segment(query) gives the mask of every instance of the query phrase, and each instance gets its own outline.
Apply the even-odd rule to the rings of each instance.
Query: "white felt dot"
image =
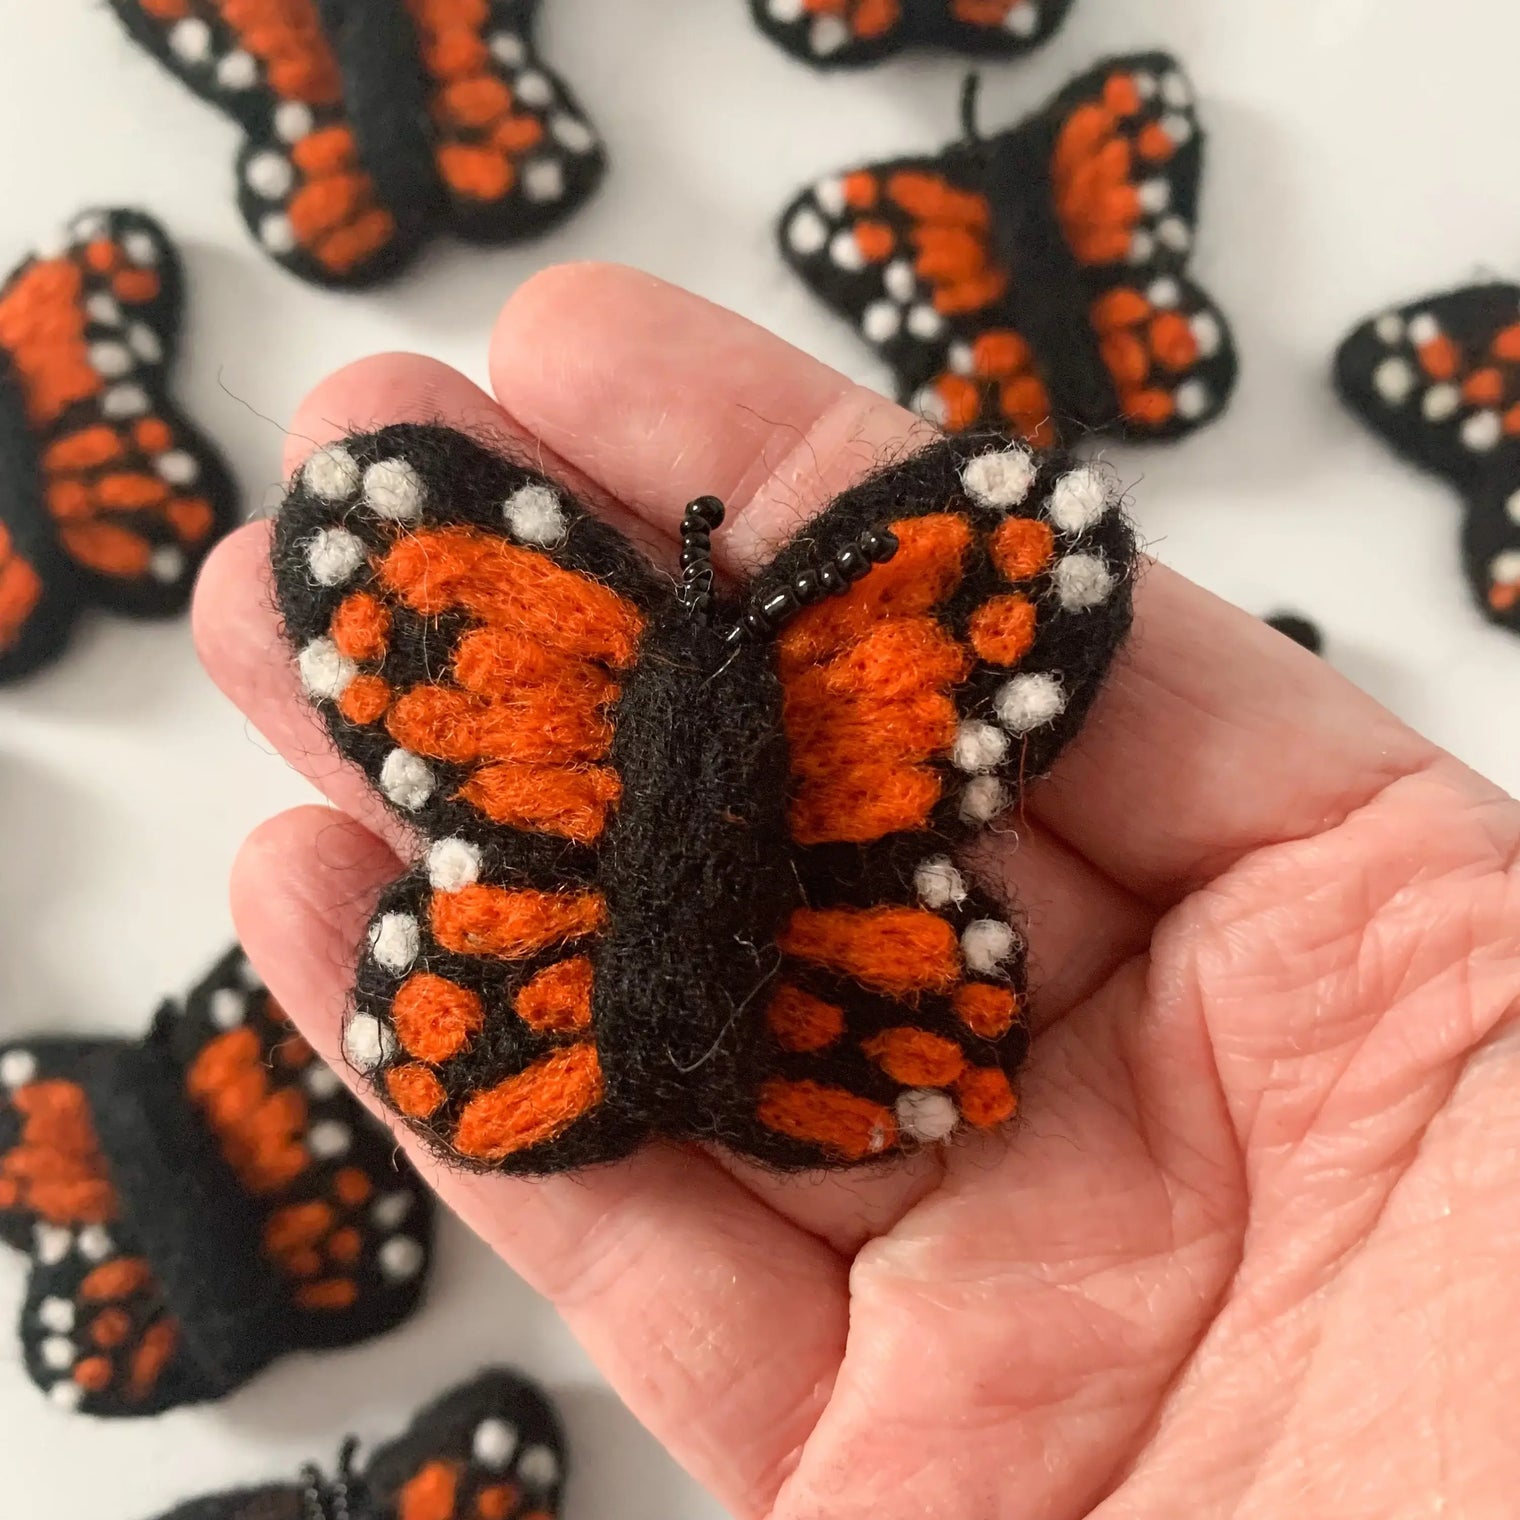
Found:
[[[912,301],[917,291],[917,277],[911,263],[902,259],[897,259],[889,263],[883,273],[883,282],[886,292],[896,302],[906,305]]]
[[[115,386],[106,392],[102,405],[103,414],[114,420],[124,420],[143,415],[149,409],[149,398],[141,387],[131,384]]]
[[[1183,382],[1176,390],[1175,399],[1178,415],[1185,420],[1194,421],[1206,416],[1212,405],[1212,394],[1206,383],[1200,379],[1194,378]]]
[[[107,236],[110,231],[106,216],[99,212],[88,212],[76,218],[70,225],[72,237],[80,241],[88,242]]]
[[[360,483],[359,468],[349,452],[340,446],[331,446],[313,454],[302,468],[301,479],[306,489],[325,501],[346,501],[358,490]]]
[[[261,242],[267,251],[277,256],[289,255],[295,251],[297,244],[294,228],[289,218],[283,214],[278,213],[265,216],[259,224],[258,234]]]
[[[983,919],[968,925],[961,935],[962,951],[968,969],[982,975],[996,974],[1019,946],[1019,937],[1010,925],[999,920]]]
[[[90,1225],[80,1232],[77,1243],[79,1252],[87,1261],[100,1262],[111,1256],[115,1248],[113,1240],[105,1228],[99,1225]]]
[[[517,1466],[517,1474],[523,1483],[536,1490],[544,1490],[551,1487],[558,1481],[560,1474],[559,1464],[554,1452],[545,1445],[533,1445],[524,1450]]]
[[[1502,552],[1493,558],[1490,564],[1490,574],[1492,582],[1497,585],[1506,586],[1520,580],[1520,549],[1511,549]]]
[[[264,151],[253,154],[247,161],[244,172],[247,184],[257,194],[267,201],[283,201],[294,187],[295,177],[293,167],[284,155],[273,151]]]
[[[1171,199],[1171,187],[1166,179],[1157,177],[1143,182],[1138,189],[1138,199],[1143,210],[1156,216],[1167,208]]]
[[[531,201],[542,203],[557,200],[563,197],[565,190],[565,180],[562,166],[553,159],[541,158],[531,163],[524,172],[524,192]]]
[[[1434,314],[1426,312],[1414,315],[1408,322],[1408,338],[1410,343],[1416,347],[1422,347],[1437,340],[1441,335],[1440,325]]]
[[[150,553],[148,569],[151,577],[162,584],[169,585],[177,583],[186,573],[187,563],[184,553],[178,548],[170,545],[160,545]]]
[[[188,451],[176,449],[158,455],[154,462],[155,471],[166,483],[179,487],[191,486],[198,478],[200,473],[199,461]]]
[[[971,345],[964,342],[954,342],[947,351],[947,362],[952,372],[961,375],[971,375],[976,368],[975,353]]]
[[[333,1071],[324,1064],[317,1062],[307,1068],[302,1077],[303,1084],[310,1096],[320,1102],[327,1101],[338,1095],[342,1087],[341,1081]]]
[[[944,426],[949,417],[949,408],[943,396],[930,385],[918,390],[912,401],[912,409],[936,426]]]
[[[1193,93],[1191,87],[1185,76],[1174,69],[1163,76],[1161,82],[1162,97],[1168,105],[1176,109],[1185,109],[1192,105]]]
[[[544,547],[550,547],[563,543],[568,533],[567,518],[557,493],[547,485],[536,483],[519,488],[503,505],[503,516],[512,534],[520,541]]]
[[[1398,406],[1407,401],[1416,384],[1416,375],[1410,364],[1401,357],[1394,356],[1383,360],[1373,372],[1373,385],[1384,402],[1392,406]]]
[[[980,506],[1009,510],[1025,500],[1037,476],[1037,466],[1031,453],[1026,447],[1016,446],[1004,450],[979,455],[966,463],[961,472],[962,483],[968,495]]]
[[[1131,76],[1137,92],[1141,99],[1146,101],[1153,100],[1156,96],[1159,88],[1157,79],[1153,74],[1143,71],[1137,71]]]
[[[171,51],[182,60],[192,63],[203,63],[209,58],[214,34],[207,22],[198,18],[187,18],[176,23],[169,31],[168,41]]]
[[[1503,436],[1503,419],[1497,411],[1487,409],[1476,413],[1464,422],[1461,429],[1462,442],[1470,451],[1482,453],[1491,451],[1499,444]]]
[[[390,1280],[399,1282],[415,1278],[425,1264],[425,1254],[421,1245],[414,1239],[404,1236],[396,1236],[386,1241],[379,1250],[377,1260],[382,1274]]]
[[[146,363],[155,364],[163,359],[163,349],[161,341],[151,328],[140,322],[132,325],[127,334],[129,344],[136,355]]]
[[[102,342],[90,346],[88,352],[89,361],[94,369],[105,378],[120,378],[134,369],[135,363],[132,353],[125,345],[114,342]]]
[[[309,571],[314,582],[323,586],[334,587],[347,583],[365,561],[365,550],[362,541],[355,535],[341,528],[326,528],[318,531],[306,545],[306,555]]]
[[[421,516],[425,495],[424,486],[414,467],[405,459],[382,460],[369,466],[363,474],[364,501],[371,511],[388,521],[413,522]]]
[[[371,1219],[379,1229],[389,1231],[398,1228],[410,1214],[413,1204],[413,1195],[404,1191],[394,1191],[383,1195],[375,1201],[370,1212]]]
[[[977,776],[968,781],[962,792],[959,809],[962,820],[969,824],[980,825],[990,823],[1007,808],[1009,800],[1007,789],[995,776]]]
[[[1132,233],[1127,251],[1127,259],[1132,265],[1140,266],[1148,263],[1155,255],[1155,240],[1151,233],[1143,228],[1138,228]]]
[[[67,1337],[54,1335],[44,1338],[39,1347],[40,1359],[45,1367],[56,1372],[63,1372],[72,1368],[76,1357],[76,1348],[74,1342]]]
[[[1389,312],[1378,318],[1373,328],[1379,340],[1386,345],[1391,346],[1401,343],[1405,337],[1406,329],[1403,318],[1397,312]]]
[[[554,100],[554,90],[551,81],[539,71],[531,71],[520,74],[514,83],[514,93],[519,101],[531,107],[542,108],[547,106]]]
[[[1024,39],[1032,38],[1037,32],[1040,22],[1038,6],[1033,0],[1025,0],[1008,13],[1004,20],[1004,28],[1015,36]]]
[[[963,876],[947,856],[937,856],[924,861],[915,869],[914,886],[919,899],[925,906],[936,910],[959,905],[967,897],[967,890]]]
[[[1516,490],[1508,499],[1506,503],[1506,512],[1511,521],[1520,524],[1520,490]]]
[[[388,755],[382,765],[380,779],[382,789],[391,801],[407,811],[416,811],[424,805],[432,794],[436,783],[432,771],[420,757],[404,749],[395,749]]]
[[[158,239],[152,234],[142,229],[136,229],[125,234],[122,240],[122,246],[129,259],[138,267],[154,267],[160,262],[161,250]]]
[[[867,340],[876,343],[887,343],[899,334],[901,327],[901,309],[891,301],[875,301],[866,307],[862,320],[862,331]]]
[[[474,1460],[489,1471],[500,1472],[507,1468],[516,1452],[519,1442],[518,1434],[513,1426],[498,1417],[482,1421],[473,1434],[471,1450]]]
[[[102,326],[118,327],[123,324],[124,318],[120,305],[112,296],[104,292],[96,292],[90,296],[86,304],[86,312],[92,322]]]
[[[864,254],[853,232],[847,229],[839,232],[831,239],[829,246],[830,259],[840,268],[851,271],[858,271],[864,268],[866,262]]]
[[[1052,573],[1056,590],[1063,607],[1070,611],[1085,611],[1097,606],[1107,600],[1114,587],[1115,579],[1103,560],[1092,555],[1073,554],[1066,556],[1057,563]]]
[[[73,1301],[59,1297],[48,1297],[43,1299],[38,1308],[38,1321],[43,1328],[58,1334],[69,1334],[74,1329],[76,1321],[76,1310]]]
[[[1015,676],[998,691],[994,704],[1000,722],[1015,735],[1029,733],[1052,722],[1064,712],[1068,699],[1059,681],[1053,676],[1042,673]]]
[[[274,118],[275,132],[285,143],[296,143],[308,136],[314,129],[315,119],[311,109],[303,103],[295,101],[285,101],[277,107]]]
[[[527,52],[523,38],[517,34],[505,31],[496,33],[490,39],[489,46],[494,59],[510,68],[520,67],[526,60]]]
[[[837,219],[843,212],[847,203],[843,181],[836,176],[818,182],[813,188],[813,195],[819,206],[827,216]]]
[[[244,993],[234,988],[224,987],[216,990],[209,999],[208,1012],[211,1022],[220,1030],[227,1031],[238,1027],[245,1021],[247,1010],[247,999]]]
[[[312,1126],[307,1137],[308,1148],[313,1156],[320,1160],[333,1160],[346,1154],[352,1146],[352,1134],[348,1126],[333,1120],[324,1120]]]
[[[788,223],[787,236],[790,247],[798,254],[805,257],[815,255],[826,246],[829,236],[828,225],[812,206],[801,206]]]
[[[1163,310],[1176,308],[1180,303],[1182,298],[1181,288],[1176,280],[1169,277],[1163,277],[1152,282],[1147,294],[1152,305]]]
[[[252,87],[258,82],[258,67],[256,58],[247,51],[236,49],[225,55],[217,66],[217,81],[225,90],[242,91]]]
[[[84,1391],[81,1386],[71,1379],[63,1379],[53,1384],[47,1391],[47,1397],[54,1406],[65,1411],[73,1411],[78,1409],[83,1401]]]
[[[26,1085],[34,1080],[38,1069],[36,1059],[30,1052],[23,1050],[12,1050],[0,1055],[0,1084],[12,1090]]]
[[[298,656],[298,668],[303,687],[311,697],[321,700],[336,700],[341,696],[358,673],[355,662],[342,654],[330,638],[322,637],[307,643]]]
[[[1461,394],[1456,386],[1446,383],[1431,386],[1425,393],[1422,403],[1422,411],[1427,420],[1434,422],[1446,421],[1455,415],[1461,406]]]
[[[805,14],[804,0],[767,0],[767,12],[771,18],[784,24],[794,23]]]
[[[994,770],[1006,759],[1009,747],[1009,736],[1002,730],[990,724],[973,719],[960,724],[952,749],[952,760],[957,769],[969,773],[979,773]]]
[[[596,135],[586,122],[575,116],[561,112],[551,117],[550,130],[555,139],[568,151],[575,154],[585,154],[594,149],[597,143]]]
[[[1052,492],[1047,512],[1050,522],[1061,532],[1071,536],[1080,536],[1096,525],[1113,505],[1115,498],[1110,486],[1110,478],[1101,469],[1087,465],[1069,471],[1058,480]]]
[[[908,313],[907,326],[910,333],[916,338],[927,341],[940,337],[945,325],[942,315],[933,307],[922,303],[912,307]]]
[[[895,1106],[899,1126],[904,1135],[921,1143],[935,1143],[946,1139],[955,1129],[959,1121],[959,1114],[953,1101],[945,1093],[924,1089],[914,1089],[900,1095]]]
[[[1190,117],[1179,112],[1170,112],[1161,117],[1160,126],[1176,147],[1180,148],[1190,142],[1195,134],[1195,127]]]
[[[1163,246],[1174,252],[1181,253],[1188,251],[1192,243],[1192,232],[1185,220],[1175,216],[1170,216],[1161,220],[1156,226],[1156,236]]]
[[[356,1014],[347,1021],[343,1035],[343,1049],[345,1057],[356,1070],[368,1074],[390,1059],[395,1049],[394,1035],[378,1018],[368,1014]]]
[[[43,1265],[56,1265],[64,1260],[72,1248],[74,1241],[71,1231],[63,1227],[40,1223],[34,1229],[34,1253]]]
[[[482,863],[482,853],[479,846],[460,838],[445,838],[433,844],[427,853],[427,869],[430,883],[435,890],[443,892],[455,892],[478,881]]]
[[[1215,357],[1223,346],[1223,330],[1217,317],[1211,312],[1201,311],[1190,317],[1190,328],[1201,356],[1206,359]]]
[[[847,25],[841,18],[834,16],[820,16],[814,21],[809,34],[809,44],[814,54],[821,57],[833,54],[849,42],[850,34]]]
[[[369,947],[374,960],[385,969],[398,976],[413,966],[420,949],[420,927],[415,917],[409,914],[392,912],[384,914],[372,925],[369,938]]]

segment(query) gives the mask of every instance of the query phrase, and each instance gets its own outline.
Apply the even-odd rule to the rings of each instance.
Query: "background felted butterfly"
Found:
[[[759,26],[789,51],[820,68],[869,65],[907,46],[932,46],[991,56],[1012,56],[1032,49],[1049,38],[1061,25],[1074,0],[749,0]]]
[[[566,1463],[564,1438],[557,1415],[540,1388],[507,1369],[491,1369],[446,1395],[424,1411],[400,1439],[382,1448],[356,1472],[346,1452],[339,1472],[329,1477],[309,1467],[296,1483],[270,1486],[201,1499],[177,1508],[161,1520],[552,1520],[559,1512]]]
[[[178,257],[160,226],[136,212],[90,211],[74,220],[55,246],[26,260],[0,288],[0,682],[24,674],[59,651],[82,608],[92,604],[131,616],[160,617],[183,610],[201,560],[236,518],[236,493],[227,469],[214,449],[169,402],[165,387],[179,332],[184,282]]]
[[[1178,438],[1216,417],[1230,397],[1238,367],[1223,314],[1186,275],[1197,215],[1203,144],[1190,85],[1174,57],[1154,53],[1112,59],[1070,84],[1039,117],[989,139],[980,139],[971,120],[974,90],[968,90],[966,138],[937,157],[899,159],[832,176],[802,193],[780,219],[780,242],[786,260],[826,303],[850,320],[896,372],[902,399],[951,432],[997,426],[1043,449],[1099,429],[1138,441]]]
[[[387,1139],[295,1032],[236,949],[181,1004],[166,1004],[143,1042],[41,1038],[0,1046],[0,1238],[31,1256],[32,1271],[20,1329],[28,1372],[57,1405],[99,1416],[135,1416],[225,1395],[284,1351],[351,1344],[397,1325],[418,1303],[432,1236],[430,1197]]]
[[[1407,460],[1447,480],[1461,492],[1468,507],[1462,553],[1477,604],[1490,620],[1520,633],[1520,285],[1495,283],[1464,288],[1384,313],[1355,330],[1337,352],[1335,381],[1349,408]]]
[[[394,426],[316,454],[300,474],[276,524],[276,594],[303,681],[339,749],[426,841],[422,860],[382,895],[362,952],[345,1050],[390,1106],[444,1155],[470,1167],[546,1173],[619,1158],[652,1135],[712,1141],[777,1168],[852,1164],[1008,1120],[1016,1106],[1009,1078],[1026,1055],[1024,941],[1001,908],[953,865],[950,850],[1008,807],[1078,729],[1129,622],[1134,543],[1107,475],[986,439],[943,441],[839,498],[784,548],[742,605],[716,589],[708,551],[723,509],[709,497],[687,508],[681,590],[553,482],[440,427]]]
[[[323,284],[361,286],[394,274],[433,233],[446,230],[471,241],[502,243],[544,231],[588,197],[605,167],[599,140],[567,88],[539,59],[531,36],[536,0],[109,0],[132,36],[197,93],[233,117],[248,135],[237,164],[238,203],[254,235],[270,255],[297,275]]]

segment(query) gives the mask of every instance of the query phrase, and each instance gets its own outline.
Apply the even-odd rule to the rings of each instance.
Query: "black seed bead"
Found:
[[[748,634],[758,640],[764,640],[771,636],[773,628],[761,609],[751,607],[743,614],[742,623]]]
[[[798,608],[790,589],[784,588],[765,598],[760,609],[767,621],[773,625]]]
[[[792,593],[799,603],[804,606],[809,605],[821,598],[824,594],[819,580],[818,572],[814,569],[806,569],[798,574],[790,585]]]
[[[701,544],[690,542],[684,543],[681,551],[680,560],[681,567],[685,569],[691,566],[710,563],[711,555],[710,547],[705,541]]]
[[[723,503],[717,498],[712,496],[705,496],[692,501],[686,509],[686,519],[702,524],[709,531],[720,526],[724,520],[725,510]]]
[[[860,537],[859,546],[862,552],[874,563],[879,564],[887,562],[895,555],[899,547],[898,540],[889,530],[869,530]]]
[[[817,572],[819,583],[825,595],[836,596],[846,589],[848,583],[835,564],[826,563],[819,566]]]
[[[870,563],[856,545],[847,545],[836,554],[835,562],[838,568],[848,581],[854,582],[864,577],[871,569]]]

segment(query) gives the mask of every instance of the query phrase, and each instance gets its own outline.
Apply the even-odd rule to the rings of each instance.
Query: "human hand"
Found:
[[[452,1173],[408,1147],[445,1201],[558,1307],[635,1414],[743,1520],[1174,1520],[1512,1515],[1520,1467],[1512,1432],[1520,1347],[1520,1081],[1520,808],[1290,642],[1158,566],[1138,584],[1136,633],[1080,739],[980,862],[1029,914],[1037,1037],[1015,1128],[876,1172],[781,1179],[720,1156],[660,1145],[603,1171],[532,1181]],[[542,274],[511,299],[492,340],[493,399],[441,364],[397,354],[364,361],[323,382],[294,421],[287,465],[348,431],[415,419],[516,436],[627,531],[666,545],[689,498],[716,493],[731,515],[714,548],[732,570],[752,565],[916,429],[909,415],[730,314],[629,270],[579,265]],[[261,524],[224,543],[204,572],[195,622],[206,667],[249,718],[339,809],[304,808],[270,821],[246,845],[234,873],[233,905],[243,945],[304,1034],[338,1070],[348,971],[379,888],[399,874],[406,842],[355,772],[340,767],[278,649]]]

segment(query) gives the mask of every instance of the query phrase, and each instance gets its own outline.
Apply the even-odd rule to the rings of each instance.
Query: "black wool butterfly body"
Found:
[[[566,1463],[565,1441],[559,1418],[541,1388],[508,1369],[490,1369],[444,1396],[421,1413],[401,1438],[378,1449],[370,1460],[354,1462],[351,1442],[333,1473],[309,1466],[295,1482],[269,1485],[191,1501],[162,1516],[160,1520],[554,1520],[560,1509]]]
[[[1137,441],[1180,439],[1218,416],[1232,395],[1238,367],[1228,324],[1215,302],[1187,275],[1198,217],[1204,142],[1189,83],[1176,58],[1156,53],[1111,59],[1072,83],[1041,114],[1006,132],[982,139],[973,122],[974,88],[968,87],[966,137],[937,157],[895,159],[830,176],[799,195],[779,221],[782,254],[807,285],[856,327],[895,372],[902,401],[952,433],[997,427],[1044,449],[1101,431]]]
[[[1463,288],[1385,312],[1362,325],[1345,340],[1336,357],[1335,379],[1342,398],[1358,417],[1408,461],[1448,482],[1462,494],[1467,510],[1462,554],[1475,602],[1489,621],[1520,633],[1520,285],[1496,282]]]

